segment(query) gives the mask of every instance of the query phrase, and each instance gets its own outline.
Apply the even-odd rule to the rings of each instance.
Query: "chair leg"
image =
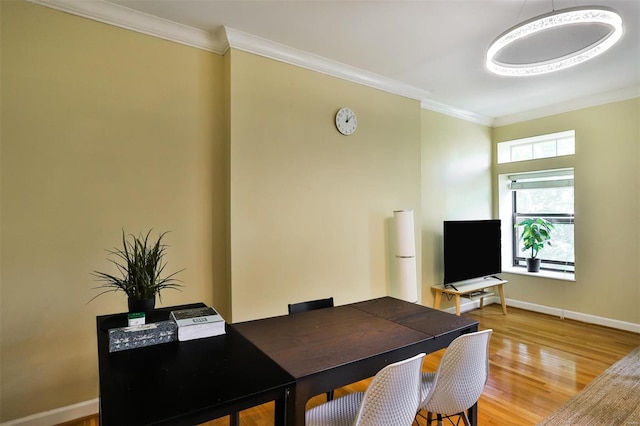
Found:
[[[429,412],[427,414],[427,426],[430,426],[432,421],[432,414],[433,413]]]
[[[430,426],[430,419],[424,416],[423,414],[423,410],[419,408],[414,417],[414,422],[413,420],[412,425],[420,426],[420,419],[424,419],[426,422],[426,426]],[[431,417],[430,416],[430,413],[427,412],[427,416]]]
[[[327,401],[330,401],[334,399],[334,391],[332,390],[328,392],[326,392]]]
[[[415,421],[419,424],[417,417],[420,416],[426,420],[426,426],[431,426],[433,419],[433,412],[427,412],[427,416],[425,417],[421,414],[420,410],[416,415]],[[455,415],[456,417],[460,417],[456,423],[457,426],[461,418],[465,426],[471,426],[468,418],[465,412],[462,412]],[[443,415],[436,413],[437,426],[443,426]],[[452,425],[454,423],[451,419],[452,416],[444,416],[444,418],[448,418]]]

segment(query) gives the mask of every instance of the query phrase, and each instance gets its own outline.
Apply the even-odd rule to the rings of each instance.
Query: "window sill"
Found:
[[[559,280],[564,281],[575,282],[575,274],[566,272],[558,272],[545,270],[535,273],[527,272],[525,268],[507,267],[502,268],[502,273],[506,273],[529,276],[531,277],[538,278],[538,277]]]

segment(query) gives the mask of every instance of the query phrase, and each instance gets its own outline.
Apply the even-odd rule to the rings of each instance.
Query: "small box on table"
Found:
[[[142,347],[175,341],[177,341],[177,326],[174,321],[168,320],[142,325],[138,325],[111,329],[108,331],[109,337],[109,352],[114,352]]]

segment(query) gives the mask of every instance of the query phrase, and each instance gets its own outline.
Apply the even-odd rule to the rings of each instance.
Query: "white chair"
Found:
[[[437,415],[438,425],[442,426],[442,417],[460,416],[466,426],[470,425],[466,412],[470,408],[478,401],[488,378],[489,364],[489,342],[492,332],[491,328],[482,331],[466,334],[455,339],[446,350],[436,372],[422,374],[422,401],[419,407],[428,413],[427,418],[427,426],[431,424],[433,414]]]
[[[306,426],[408,426],[413,422],[420,400],[420,381],[422,364],[425,354],[421,353],[409,359],[388,365],[378,372],[373,379],[365,392],[352,393],[325,403],[307,411],[305,417]]]

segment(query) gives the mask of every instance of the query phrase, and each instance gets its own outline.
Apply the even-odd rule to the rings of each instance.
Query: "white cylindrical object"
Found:
[[[394,212],[394,216],[396,236],[396,250],[395,255],[405,257],[415,257],[415,244],[414,225],[413,210],[399,210]]]
[[[396,266],[398,279],[397,286],[398,298],[402,299],[409,302],[416,303],[418,298],[417,291],[417,280],[416,261],[415,257],[396,257]]]

